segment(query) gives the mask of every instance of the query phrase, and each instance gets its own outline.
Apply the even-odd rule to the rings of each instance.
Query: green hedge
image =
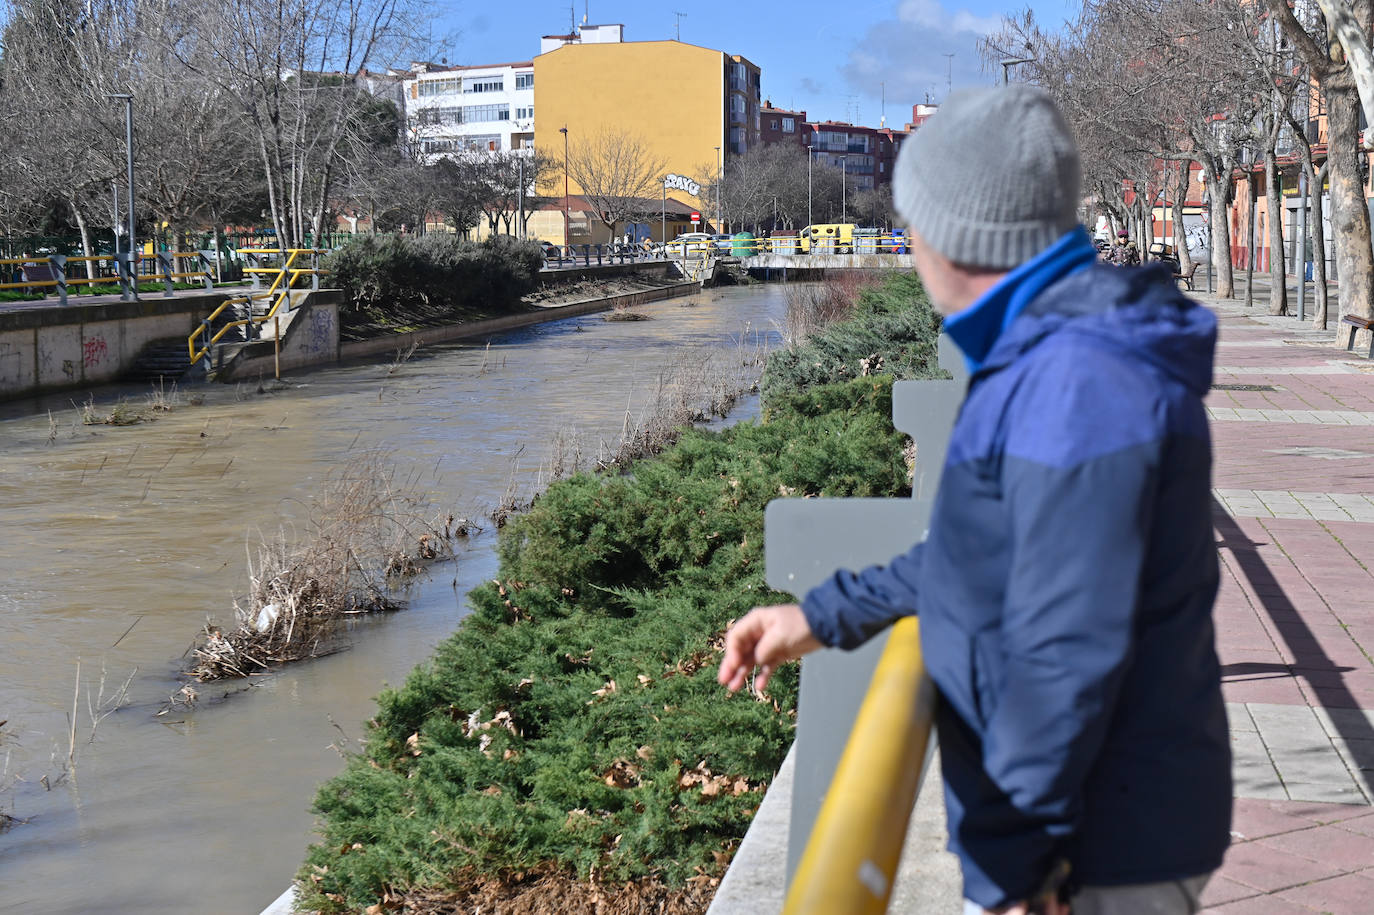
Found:
[[[550,867],[612,881],[648,876],[676,886],[696,874],[717,874],[746,828],[792,739],[798,671],[790,664],[775,676],[768,701],[725,693],[715,682],[721,634],[730,621],[757,604],[781,601],[763,580],[763,512],[768,500],[789,496],[900,496],[909,493],[901,436],[890,426],[892,374],[775,390],[767,424],[746,422],[720,432],[690,431],[671,449],[617,477],[584,474],[555,484],[501,534],[499,580],[471,592],[472,614],[400,688],[383,692],[362,753],[321,789],[315,805],[323,833],[301,872],[307,904],[332,911],[364,907],[389,890],[445,885],[460,873],[512,874]],[[871,321],[881,312],[870,308],[856,320]],[[922,296],[905,310],[927,311]]]
[[[520,297],[535,289],[543,258],[537,244],[504,236],[494,236],[478,244],[445,233],[419,236],[391,235],[357,236],[330,254],[323,265],[345,292],[345,316],[356,312],[373,318],[451,315],[509,310],[518,306]]]

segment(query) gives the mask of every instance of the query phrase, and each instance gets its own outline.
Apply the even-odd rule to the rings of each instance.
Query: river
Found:
[[[0,722],[0,812],[20,820],[0,834],[0,913],[258,913],[289,884],[312,837],[311,804],[317,785],[341,769],[338,745],[355,745],[379,689],[400,682],[464,617],[466,590],[495,574],[494,534],[476,536],[455,561],[437,565],[408,590],[406,610],[355,623],[347,650],[244,682],[197,684],[197,702],[159,714],[182,684],[183,656],[206,620],[232,622],[232,599],[247,589],[247,548],[296,519],[319,481],[358,451],[386,448],[401,480],[412,480],[438,506],[480,520],[514,481],[522,495],[535,485],[554,436],[574,428],[586,444],[612,438],[655,392],[661,370],[675,359],[737,361],[757,344],[775,345],[786,304],[781,286],[729,288],[638,308],[652,320],[610,323],[593,314],[496,337],[489,347],[458,345],[421,350],[399,365],[357,364],[297,374],[285,385],[195,386],[189,400],[152,422],[123,427],[82,425],[70,396],[0,406]],[[94,392],[97,408],[123,397],[140,404],[148,389],[108,388]],[[101,718],[100,700],[112,698],[132,673],[125,704]]]

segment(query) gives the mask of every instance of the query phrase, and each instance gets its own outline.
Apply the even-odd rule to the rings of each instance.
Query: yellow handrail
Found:
[[[225,300],[188,337],[188,355],[193,365],[208,353],[210,347],[218,343],[223,336],[232,329],[248,325],[266,323],[278,314],[283,304],[287,302],[296,280],[303,276],[323,275],[325,271],[312,268],[293,268],[298,255],[326,253],[324,249],[239,249],[241,254],[281,254],[286,256],[281,268],[245,268],[245,272],[258,273],[276,273],[276,278],[267,290]],[[231,304],[249,304],[250,318],[227,323],[197,347],[197,339],[205,336],[205,332],[222,313]],[[276,298],[265,314],[258,316],[251,316],[251,307],[254,299],[271,299],[275,292]]]
[[[875,671],[786,899],[784,915],[814,915],[884,913],[895,879],[907,826],[919,787],[933,723],[935,687],[926,674],[920,648],[918,619],[909,616],[896,623]]]

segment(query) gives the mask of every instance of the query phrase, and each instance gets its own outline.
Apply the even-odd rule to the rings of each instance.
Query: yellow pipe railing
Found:
[[[240,253],[247,255],[283,255],[284,261],[280,268],[245,268],[245,273],[276,274],[276,278],[267,290],[225,300],[188,337],[188,355],[193,365],[206,355],[211,347],[218,343],[223,336],[234,328],[268,322],[277,316],[283,304],[287,302],[297,279],[303,276],[323,275],[324,271],[313,268],[293,268],[296,258],[303,254],[315,255],[325,253],[325,249],[240,249]],[[206,339],[206,332],[229,305],[248,304],[250,313],[250,318],[228,322]],[[264,315],[251,316],[252,303],[256,299],[271,299],[275,292],[276,298]],[[197,347],[197,338],[203,338],[201,345]]]
[[[905,835],[920,784],[933,722],[935,687],[926,674],[920,648],[918,619],[908,616],[895,624],[878,664],[785,901],[784,915],[860,915],[885,912],[895,878]]]

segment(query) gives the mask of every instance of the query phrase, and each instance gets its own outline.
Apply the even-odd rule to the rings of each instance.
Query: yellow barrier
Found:
[[[935,687],[926,675],[920,649],[918,620],[911,616],[896,623],[876,669],[786,899],[784,915],[855,915],[884,912],[892,889],[909,820],[919,786],[933,722]]]

